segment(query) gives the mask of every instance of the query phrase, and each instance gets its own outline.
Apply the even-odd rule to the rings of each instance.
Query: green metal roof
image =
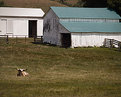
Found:
[[[115,11],[111,10],[110,10],[107,8],[84,8],[70,7],[51,7],[51,8],[56,14],[59,18],[104,18],[117,19],[121,19],[121,18]]]
[[[68,31],[73,32],[121,32],[121,23],[106,23],[92,22],[66,22],[62,21],[64,22],[61,21],[60,22]]]

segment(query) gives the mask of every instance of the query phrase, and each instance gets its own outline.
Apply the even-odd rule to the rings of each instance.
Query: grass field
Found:
[[[0,43],[0,97],[121,97],[121,52],[118,51],[114,49],[102,48],[80,48],[70,49],[72,48],[67,49],[54,46],[50,46],[41,44],[34,44],[30,42],[34,41],[32,39],[28,39],[26,43],[23,39],[18,41],[17,42],[17,43],[12,40],[11,40],[9,44]],[[18,77],[16,76],[17,72],[16,68],[27,68],[28,70],[29,76],[25,77]]]

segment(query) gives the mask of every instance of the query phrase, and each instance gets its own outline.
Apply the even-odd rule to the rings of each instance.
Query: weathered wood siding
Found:
[[[103,46],[104,44],[104,42],[105,38],[114,39],[121,41],[121,34],[117,33],[71,33],[72,44],[72,48],[75,47],[82,47],[95,46],[100,47],[98,46]]]
[[[62,44],[61,43],[60,41],[59,26],[59,20],[55,13],[50,9],[49,11],[44,18],[44,29],[43,27],[44,33],[43,38],[44,42],[53,44],[58,45]]]

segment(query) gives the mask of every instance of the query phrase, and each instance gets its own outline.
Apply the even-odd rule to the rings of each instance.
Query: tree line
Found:
[[[107,7],[116,11],[117,13],[121,15],[121,0],[78,0],[77,4],[73,6],[76,7],[90,7],[94,8]],[[61,3],[63,3],[67,0],[60,0]]]
[[[121,0],[78,0],[77,5],[79,7],[83,7],[81,6],[86,7],[91,7],[95,8],[96,6],[96,8],[101,7],[107,7],[114,10],[119,14],[121,15]]]
[[[4,6],[4,2],[2,1],[0,1],[0,7],[3,7]]]

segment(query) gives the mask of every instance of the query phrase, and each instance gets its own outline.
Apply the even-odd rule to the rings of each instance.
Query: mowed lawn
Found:
[[[114,49],[104,48],[80,48],[70,49],[72,48],[67,49],[54,46],[45,45],[41,44],[36,44],[30,43],[34,40],[32,39],[27,39],[27,40],[26,44],[23,39],[16,42],[13,42],[16,40],[11,40],[9,44],[0,43],[0,97],[121,97],[121,52],[118,51]],[[23,68],[28,69],[29,76],[25,77],[17,77],[17,72],[16,68]]]

